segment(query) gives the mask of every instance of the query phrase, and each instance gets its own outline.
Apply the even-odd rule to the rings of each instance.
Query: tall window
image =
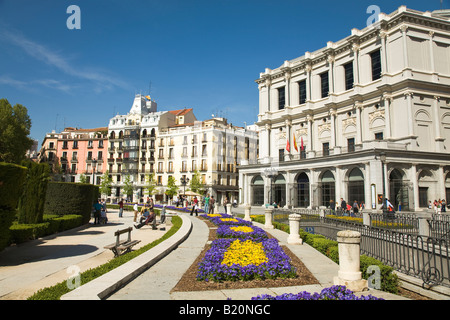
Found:
[[[350,138],[348,139],[347,140],[348,152],[354,152],[355,150],[355,140],[354,138]]]
[[[353,62],[350,62],[344,65],[345,75],[345,90],[349,90],[353,88],[354,81],[353,68]]]
[[[321,97],[324,98],[328,96],[329,92],[329,81],[328,72],[325,72],[320,75],[321,79]]]
[[[323,156],[328,156],[329,154],[329,143],[327,142],[328,143],[323,143]]]
[[[281,87],[283,88],[278,88],[278,98],[279,110],[280,110],[284,109],[285,105],[285,87]]]
[[[371,59],[372,75],[372,81],[376,80],[380,78],[381,78],[381,63],[380,50],[379,50],[372,52],[370,55]]]
[[[306,80],[303,80],[298,83],[299,87],[299,104],[303,104],[306,103],[307,96],[306,89]]]

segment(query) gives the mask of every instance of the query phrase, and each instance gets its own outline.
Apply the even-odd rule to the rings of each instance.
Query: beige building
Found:
[[[111,201],[116,201],[120,198],[126,198],[123,191],[125,180],[129,178],[134,190],[133,200],[141,201],[146,199],[148,195],[145,187],[148,183],[149,175],[153,174],[156,187],[153,197],[158,201],[165,201],[169,200],[165,194],[169,177],[174,177],[180,193],[189,189],[189,182],[195,174],[199,174],[205,188],[205,192],[213,195],[220,200],[225,196],[229,196],[232,200],[238,198],[239,194],[237,166],[244,160],[256,161],[258,144],[256,132],[232,126],[224,118],[216,118],[205,121],[197,121],[192,108],[168,111],[157,111],[157,103],[147,96],[136,95],[132,107],[127,115],[117,115],[111,119],[108,128],[108,160],[109,172],[113,180]],[[184,186],[182,180],[187,182]]]
[[[450,21],[447,14],[415,11],[402,6],[390,14],[380,14],[378,23],[360,30],[352,29],[349,36],[337,42],[328,42],[324,48],[285,62],[278,68],[265,70],[256,81],[259,91],[259,111],[257,124],[260,130],[259,157],[256,162],[240,167],[240,186],[244,192],[241,203],[261,205],[274,201],[286,207],[313,207],[328,206],[331,200],[339,202],[341,197],[348,202],[365,202],[367,209],[379,209],[383,193],[399,208],[406,210],[423,210],[430,200],[450,198]]]

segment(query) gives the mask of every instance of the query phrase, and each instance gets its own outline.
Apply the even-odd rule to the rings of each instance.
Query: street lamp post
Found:
[[[96,184],[95,181],[95,174],[97,162],[97,159],[93,158],[92,160],[93,168],[93,182],[94,186]]]
[[[185,187],[188,182],[189,184],[190,179],[189,181],[189,178],[185,178],[183,176],[180,180],[180,181],[183,186],[183,195],[185,195]]]
[[[385,183],[386,179],[385,174],[385,168],[386,154],[383,152],[380,153],[380,158],[382,165],[382,181],[383,199],[383,203],[382,208],[383,212],[383,216],[386,216],[387,210],[387,205],[386,192]]]

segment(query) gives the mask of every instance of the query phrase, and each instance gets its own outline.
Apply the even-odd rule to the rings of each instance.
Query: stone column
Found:
[[[251,213],[251,208],[250,204],[246,204],[244,208],[244,215],[245,213],[244,220],[247,221],[251,221],[250,215]]]
[[[391,138],[391,128],[390,111],[390,107],[393,100],[392,96],[388,95],[384,95],[383,97],[385,105],[385,132],[386,130],[385,134],[384,139],[388,139]]]
[[[350,290],[356,292],[362,291],[368,289],[368,281],[362,279],[362,274],[360,270],[360,247],[361,235],[359,232],[348,230],[337,232],[337,237],[339,252],[339,264],[340,268],[338,272],[338,276],[334,277],[334,284],[346,286]]]
[[[289,214],[289,219],[290,233],[288,237],[287,242],[289,244],[300,245],[302,244],[302,240],[299,235],[299,231],[300,227],[299,228],[300,223],[301,215],[295,213],[290,215]]]
[[[273,215],[273,207],[269,206],[265,209],[265,223],[264,228],[267,229],[274,229],[274,227],[272,223]]]

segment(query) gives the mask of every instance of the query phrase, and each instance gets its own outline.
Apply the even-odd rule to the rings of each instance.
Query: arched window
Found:
[[[363,174],[359,168],[355,168],[350,171],[350,172],[348,176],[348,196],[347,203],[351,205],[353,204],[355,200],[356,200],[358,204],[360,204],[365,201],[364,178]]]
[[[328,207],[330,204],[330,200],[336,201],[335,200],[335,180],[334,176],[332,172],[328,170],[323,174],[319,184],[320,190],[319,205]]]
[[[409,210],[409,198],[408,191],[409,181],[404,179],[404,174],[401,170],[393,169],[389,176],[389,200],[394,206],[396,210]]]
[[[273,195],[273,200],[278,206],[283,207],[286,203],[286,181],[283,175],[279,174],[275,179],[274,182],[274,186],[273,190],[274,194]]]
[[[251,185],[252,191],[252,205],[256,205],[256,206],[265,204],[264,203],[264,181],[262,177],[260,176],[256,176],[253,180]]]
[[[310,186],[309,179],[306,173],[302,172],[304,173],[299,174],[296,181],[297,183],[297,206],[307,208],[310,204]]]

